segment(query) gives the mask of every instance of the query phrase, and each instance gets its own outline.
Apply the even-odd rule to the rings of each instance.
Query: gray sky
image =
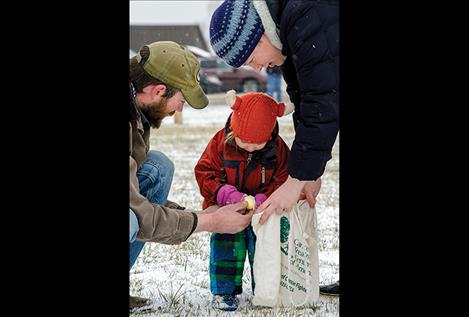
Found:
[[[213,12],[222,1],[218,0],[190,1],[174,0],[169,1],[165,0],[157,1],[135,1],[131,0],[129,8],[129,19],[131,25],[148,24],[179,25],[198,24],[203,35],[207,43],[209,43],[209,28],[211,17]]]
[[[141,24],[190,24],[206,22],[210,20],[211,12],[210,7],[217,6],[215,5],[221,1],[181,1],[177,0],[167,1],[130,1],[130,25]]]

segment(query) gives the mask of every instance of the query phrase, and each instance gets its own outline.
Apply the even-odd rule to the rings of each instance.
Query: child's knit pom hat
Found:
[[[226,96],[227,103],[233,111],[231,116],[230,127],[236,136],[246,143],[259,144],[267,142],[270,138],[273,130],[276,124],[276,118],[288,114],[293,110],[291,104],[288,108],[284,103],[278,103],[271,97],[263,93],[248,93],[241,96],[236,96],[235,90],[229,90]]]

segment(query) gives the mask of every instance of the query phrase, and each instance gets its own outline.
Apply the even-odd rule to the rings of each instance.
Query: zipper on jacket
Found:
[[[241,190],[244,191],[245,191],[245,187],[244,189],[246,183],[247,173],[249,164],[252,158],[252,153],[249,153],[246,161],[246,165],[244,171],[243,176],[241,180],[242,181],[242,185]]]
[[[262,166],[261,173],[261,183],[264,184],[265,182],[265,168],[266,167]]]
[[[249,162],[250,162],[252,157],[252,153],[251,153],[248,155],[246,167],[247,167],[248,164],[249,166]]]

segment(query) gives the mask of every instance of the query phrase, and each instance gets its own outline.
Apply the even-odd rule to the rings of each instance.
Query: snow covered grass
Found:
[[[238,310],[230,313],[213,310],[210,305],[211,298],[208,269],[209,261],[209,233],[200,233],[192,236],[181,245],[171,246],[148,242],[130,273],[130,294],[152,298],[154,311],[150,313],[136,311],[130,316],[309,316],[339,316],[339,299],[321,296],[319,301],[315,306],[298,309],[286,308],[273,309],[254,307],[250,302],[253,297],[250,282],[249,263],[246,262],[243,280],[244,290],[240,298],[240,306]],[[231,110],[226,106],[211,105],[204,110],[195,110],[186,106],[183,113],[184,125],[175,125],[172,118],[165,119],[160,129],[152,131],[151,148],[160,150],[173,160],[176,168],[169,199],[193,209],[200,209],[202,201],[194,176],[193,168],[209,140],[224,124]],[[337,139],[333,152],[333,158],[328,164],[322,179],[322,187],[316,207],[318,220],[320,284],[325,284],[336,281],[339,276],[339,142]],[[280,134],[290,147],[294,134],[291,116],[280,119]]]

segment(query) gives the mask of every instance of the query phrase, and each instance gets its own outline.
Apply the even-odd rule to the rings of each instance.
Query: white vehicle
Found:
[[[198,47],[197,47],[190,45],[184,45],[198,58],[209,58],[214,56],[214,55],[207,51]]]

